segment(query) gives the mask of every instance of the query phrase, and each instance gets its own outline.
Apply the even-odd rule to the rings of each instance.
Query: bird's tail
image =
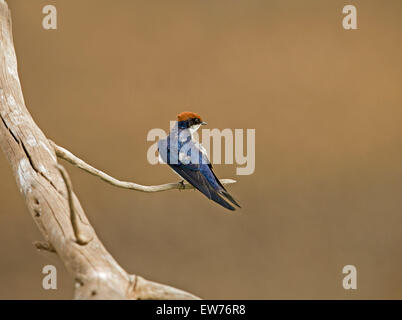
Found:
[[[224,189],[219,192],[219,193],[225,197],[225,198],[238,207],[241,208],[241,207],[235,199]]]
[[[219,195],[222,193],[211,192],[210,197],[210,199],[216,202],[227,209],[233,211],[236,209],[233,206],[222,197]]]

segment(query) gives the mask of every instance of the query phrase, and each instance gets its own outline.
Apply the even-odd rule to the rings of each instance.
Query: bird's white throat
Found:
[[[190,127],[189,128],[191,135],[193,135],[193,133],[194,133],[200,128],[201,124],[195,124],[197,125],[193,125]]]

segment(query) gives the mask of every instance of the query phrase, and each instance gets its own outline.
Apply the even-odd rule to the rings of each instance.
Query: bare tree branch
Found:
[[[68,200],[70,211],[70,218],[74,233],[76,240],[78,244],[83,245],[87,244],[88,242],[92,240],[91,238],[87,238],[82,232],[79,225],[78,215],[75,208],[73,192],[72,184],[67,172],[61,165],[57,165],[57,167],[62,176],[66,186],[68,196]]]
[[[186,182],[170,183],[161,185],[149,186],[140,185],[132,182],[121,181],[108,175],[100,170],[93,167],[74,155],[69,151],[50,140],[49,142],[51,143],[58,157],[67,161],[77,167],[93,175],[98,177],[104,181],[114,186],[121,188],[134,190],[144,192],[158,192],[176,189],[182,190],[183,189],[195,189],[192,185]],[[220,182],[225,185],[236,183],[236,181],[232,179],[221,179]]]
[[[51,143],[34,121],[26,108],[18,75],[16,57],[12,38],[11,19],[7,4],[4,0],[0,0],[0,146],[10,164],[18,186],[28,209],[44,238],[44,241],[36,244],[36,248],[55,251],[75,280],[75,299],[156,299],[160,298],[181,299],[193,299],[197,297],[183,291],[149,281],[137,276],[129,275],[114,259],[102,244],[88,220],[76,196],[73,191],[67,174],[57,166],[57,160],[56,153]],[[80,233],[92,241],[75,241],[80,239]]]

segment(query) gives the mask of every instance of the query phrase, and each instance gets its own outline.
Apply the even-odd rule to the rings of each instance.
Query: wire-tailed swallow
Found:
[[[177,117],[177,121],[172,129],[166,139],[159,140],[158,145],[159,154],[162,161],[168,164],[180,177],[188,182],[207,197],[224,207],[230,210],[236,210],[231,204],[241,207],[236,201],[226,190],[214,173],[206,151],[199,142],[194,139],[193,135],[201,125],[206,125],[198,114],[190,112],[182,112]]]

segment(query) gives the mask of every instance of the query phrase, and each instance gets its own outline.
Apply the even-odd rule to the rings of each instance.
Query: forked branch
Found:
[[[61,174],[66,186],[67,191],[67,195],[70,212],[70,218],[75,238],[78,244],[83,245],[87,244],[88,242],[92,240],[92,239],[86,237],[81,231],[80,226],[78,221],[79,217],[76,210],[74,202],[73,189],[71,181],[67,172],[61,165],[57,165],[57,168]]]
[[[197,297],[184,291],[150,281],[138,276],[129,274],[119,265],[105,248],[93,229],[72,189],[72,185],[65,170],[58,166],[56,152],[58,156],[70,154],[60,147],[54,147],[34,121],[26,108],[18,75],[16,57],[12,38],[11,19],[7,4],[4,0],[0,1],[0,146],[10,164],[18,186],[28,209],[43,236],[44,241],[35,243],[36,248],[53,252],[57,254],[75,281],[75,299],[197,299]],[[106,181],[115,182],[118,187],[120,182],[91,167],[71,156],[65,156],[66,160],[73,160],[85,170],[101,177]],[[133,189],[159,191],[178,188],[174,184],[154,189],[132,184]]]

